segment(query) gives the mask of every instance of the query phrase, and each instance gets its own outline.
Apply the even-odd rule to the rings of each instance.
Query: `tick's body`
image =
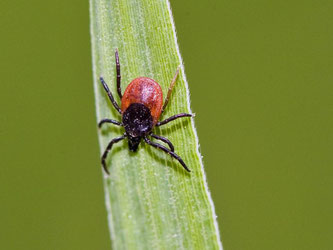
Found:
[[[163,93],[161,88],[159,84],[153,80],[149,78],[144,77],[140,77],[135,79],[130,83],[126,89],[122,98],[121,104],[121,108],[122,112],[125,112],[131,104],[135,103],[139,103],[144,105],[150,110],[154,126],[158,121],[162,111],[163,101]]]
[[[181,117],[190,117],[193,115],[183,113],[171,117],[161,122],[158,121],[167,104],[180,69],[178,69],[169,88],[168,94],[163,106],[163,93],[159,84],[155,81],[149,78],[143,77],[136,78],[129,84],[124,93],[124,95],[121,94],[120,81],[120,67],[118,53],[116,50],[117,82],[117,88],[118,94],[121,99],[121,107],[116,103],[107,85],[102,77],[100,79],[113,105],[122,116],[122,123],[108,119],[100,120],[99,127],[104,123],[112,123],[116,125],[123,126],[125,129],[125,134],[122,136],[112,140],[107,147],[102,157],[102,164],[104,169],[108,173],[105,161],[107,154],[111,149],[113,144],[127,137],[129,144],[129,149],[135,152],[142,139],[148,144],[152,146],[160,149],[169,154],[174,158],[178,160],[185,169],[190,172],[186,165],[178,155],[174,153],[174,148],[171,142],[167,139],[153,134],[152,131],[155,126],[160,126]],[[168,144],[170,150],[162,145],[151,141],[148,137],[148,135],[158,140],[160,140]]]

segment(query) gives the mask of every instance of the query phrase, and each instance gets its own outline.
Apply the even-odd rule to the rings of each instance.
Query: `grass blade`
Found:
[[[104,181],[109,223],[113,247],[115,249],[222,249],[214,208],[207,186],[200,154],[198,150],[198,141],[193,121],[189,118],[184,118],[154,130],[156,134],[168,137],[174,144],[176,153],[182,157],[192,171],[189,175],[178,162],[159,150],[142,143],[137,153],[131,153],[128,149],[126,140],[116,144],[109,155],[107,162],[110,173],[109,178],[105,175]],[[161,118],[164,119],[172,115],[185,112],[191,112],[189,102],[189,92],[182,62],[177,43],[169,2],[165,0],[90,0],[92,46],[97,117],[98,121],[103,118],[109,118],[117,120],[122,119],[111,105],[98,79],[100,75],[104,77],[117,101],[120,102],[116,89],[116,73],[114,55],[115,49],[118,48],[120,59],[123,91],[131,80],[142,75],[155,79],[161,86],[165,96],[176,69],[180,64],[181,70],[169,104]],[[112,138],[119,136],[123,133],[123,129],[111,125],[103,128],[99,133],[101,153]]]

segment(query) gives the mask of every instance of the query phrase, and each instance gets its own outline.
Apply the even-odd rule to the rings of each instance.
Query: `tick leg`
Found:
[[[120,98],[121,99],[122,99],[121,86],[120,87],[121,81],[120,66],[118,53],[118,49],[116,49],[115,54],[116,67],[117,77],[117,91]]]
[[[108,172],[105,160],[114,143],[116,143],[122,140],[126,137],[124,134],[123,136],[115,138],[110,141],[103,154],[101,158],[101,162],[104,170],[109,176],[109,170]]]
[[[168,123],[176,119],[184,117],[194,117],[194,115],[193,114],[181,113],[182,114],[178,114],[170,117],[162,121],[157,123],[156,126],[160,126]]]
[[[109,119],[103,119],[98,123],[98,127],[101,128],[101,126],[105,123],[111,123],[119,126],[123,126],[124,125],[120,122],[115,120]]]
[[[150,136],[156,139],[164,142],[167,143],[171,151],[174,152],[174,147],[173,145],[167,138],[153,134],[150,134]]]
[[[104,77],[100,77],[100,80],[105,90],[106,91],[111,102],[115,108],[120,114],[122,113],[121,110],[118,105],[114,99],[114,98],[106,83],[103,78]]]
[[[164,105],[163,105],[161,113],[163,113],[163,112],[165,109],[167,105],[171,95],[173,88],[175,84],[180,70],[180,66],[178,66],[177,70],[173,78],[168,90],[167,96],[164,102]]]
[[[162,145],[155,143],[151,141],[146,137],[144,137],[145,142],[150,145],[154,147],[162,150],[170,155],[174,158],[178,160],[179,162],[183,167],[186,171],[191,172],[188,168],[184,162],[181,158],[181,157],[176,154],[168,149]]]

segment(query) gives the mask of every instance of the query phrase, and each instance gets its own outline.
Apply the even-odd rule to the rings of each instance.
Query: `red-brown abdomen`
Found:
[[[131,103],[140,103],[146,106],[150,110],[153,120],[154,126],[158,121],[161,114],[163,103],[163,95],[162,90],[159,84],[153,80],[149,78],[144,77],[140,77],[135,79],[129,84],[124,93],[121,102],[121,110],[123,114]]]

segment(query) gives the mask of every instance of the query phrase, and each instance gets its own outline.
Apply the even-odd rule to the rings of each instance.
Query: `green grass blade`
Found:
[[[193,121],[189,117],[175,121],[160,128],[155,128],[155,133],[169,138],[174,144],[176,153],[182,157],[192,171],[189,175],[178,162],[163,152],[142,143],[137,153],[131,153],[128,149],[127,140],[117,143],[110,153],[107,162],[110,173],[109,177],[105,176],[104,181],[109,223],[113,247],[115,249],[222,249],[214,208],[207,186],[200,154],[198,150],[198,141]],[[153,78],[161,85],[165,96],[169,85],[178,66],[181,65],[181,70],[169,104],[161,118],[164,119],[172,115],[184,112],[190,112],[189,93],[181,57],[179,51],[169,3],[167,0],[90,0],[92,46],[94,75],[94,85],[96,100],[97,119],[108,118],[120,120],[121,118],[111,105],[101,85],[98,80],[99,76],[103,76],[119,104],[120,101],[116,91],[116,78],[114,52],[118,47],[120,59],[123,91],[132,79],[141,76]],[[122,128],[107,125],[98,133],[101,153],[112,138],[119,136],[124,132]]]

